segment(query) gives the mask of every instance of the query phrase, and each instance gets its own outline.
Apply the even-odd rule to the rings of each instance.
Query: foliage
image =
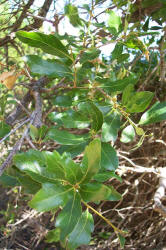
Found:
[[[107,21],[100,22],[95,15],[96,8],[105,1],[92,1],[92,4],[85,4],[81,7],[89,17],[83,18],[78,7],[70,3],[64,7],[64,14],[73,26],[79,29],[77,37],[66,34],[61,35],[56,32],[52,34],[45,34],[40,31],[34,31],[20,30],[16,32],[16,41],[24,44],[35,49],[31,52],[26,54],[23,59],[25,63],[27,71],[15,66],[0,76],[2,82],[1,89],[4,100],[0,102],[1,119],[0,128],[0,142],[4,141],[21,127],[26,126],[22,136],[16,143],[0,171],[1,174],[6,167],[12,164],[9,160],[13,158],[13,165],[11,169],[6,170],[0,178],[0,182],[8,186],[22,185],[27,193],[32,194],[34,198],[27,204],[39,212],[54,211],[61,209],[56,217],[55,228],[47,234],[47,242],[55,242],[60,241],[62,246],[68,249],[74,249],[83,244],[89,244],[94,227],[92,212],[99,216],[112,227],[120,241],[122,248],[125,243],[125,232],[119,229],[88,203],[98,203],[102,201],[116,201],[122,198],[121,194],[109,183],[110,177],[122,181],[116,173],[118,166],[118,158],[114,143],[120,138],[122,144],[138,140],[134,148],[140,147],[147,133],[141,126],[166,120],[165,102],[156,102],[155,94],[146,88],[146,77],[153,75],[153,70],[156,66],[159,73],[154,80],[162,85],[165,80],[165,70],[163,80],[163,68],[162,63],[158,64],[158,60],[162,60],[161,55],[165,42],[165,33],[161,35],[157,28],[166,32],[160,21],[165,20],[165,15],[163,11],[166,7],[164,2],[159,0],[161,8],[154,9],[145,20],[140,15],[140,22],[133,24],[133,15],[137,10],[136,4],[132,5],[132,1],[113,1],[114,8],[127,13],[119,15],[114,10],[104,11],[107,16]],[[14,90],[21,91],[21,106],[16,106],[11,116],[6,107],[10,106],[9,97],[6,93],[6,86],[11,93],[10,97],[14,104]],[[104,45],[113,43],[116,45],[110,55],[103,55],[101,50]],[[18,77],[26,80],[29,76],[30,83],[21,85],[13,90],[14,84]],[[25,138],[28,138],[29,144],[28,148],[19,152]],[[154,44],[159,46],[161,53],[149,50]],[[149,4],[144,0],[139,10],[149,8]],[[156,27],[150,26],[150,20],[156,20]],[[24,120],[22,125],[18,126],[24,112]],[[53,148],[49,147],[49,143],[53,143]],[[36,48],[41,50],[38,54]],[[6,78],[9,85],[5,84]],[[152,1],[155,7],[156,1]],[[139,91],[140,87],[145,91]],[[150,106],[153,100],[153,107]],[[145,75],[148,70],[149,75]],[[11,129],[10,125],[15,127]],[[31,106],[27,106],[31,102]]]

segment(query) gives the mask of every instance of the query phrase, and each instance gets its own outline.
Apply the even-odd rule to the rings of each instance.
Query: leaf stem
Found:
[[[96,214],[100,217],[109,225],[114,229],[115,233],[121,233],[119,234],[124,235],[124,232],[116,227],[116,226],[111,223],[110,220],[109,220],[106,218],[100,213],[88,204],[82,200],[82,202],[86,207],[90,209]]]

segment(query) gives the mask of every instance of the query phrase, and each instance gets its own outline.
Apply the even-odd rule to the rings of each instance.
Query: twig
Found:
[[[44,21],[54,24],[54,21],[48,19],[37,15],[34,15],[28,12],[26,15],[29,16],[33,17],[34,19],[38,19]]]
[[[33,94],[35,101],[35,109],[34,113],[35,111],[35,116],[34,120],[32,124],[36,127],[39,127],[37,128],[41,127],[42,123],[42,101],[39,91],[34,91]]]
[[[32,81],[29,85],[29,87],[32,89],[28,91],[20,102],[8,116],[6,117],[5,122],[10,125],[12,126],[18,118],[22,115],[24,110],[23,107],[25,108],[32,100],[33,96],[32,97],[32,92],[31,90],[37,91],[41,89],[46,84],[50,81],[49,78],[45,77],[43,77],[36,81]]]
[[[155,193],[154,198],[154,210],[158,211],[162,216],[166,218],[166,207],[162,205],[161,199],[164,197],[165,197],[166,181],[166,167],[162,168],[160,168],[158,169],[160,174],[159,183],[159,185]]]
[[[121,155],[118,153],[118,155],[119,157],[124,159],[130,163],[134,168],[128,167],[124,166],[126,167],[118,167],[122,169],[124,168],[125,170],[129,170],[135,172],[146,173],[144,172],[149,173],[151,173],[158,174],[158,170],[153,167],[153,166],[150,168],[148,168],[135,164],[132,160],[125,156]]]
[[[5,140],[7,139],[5,138],[7,138],[12,134],[14,133],[26,123],[31,120],[29,119],[31,118],[29,118],[25,120],[15,128],[13,129],[0,140],[0,144],[1,143]]]
[[[26,139],[29,144],[33,149],[37,150],[37,149],[33,143],[32,142],[28,134],[26,137]]]
[[[30,118],[29,118],[31,122],[29,124],[24,131],[23,135],[22,136],[15,144],[12,150],[9,154],[5,161],[3,163],[0,167],[0,176],[2,175],[4,171],[11,163],[14,156],[20,149],[24,140],[24,139],[28,134],[29,128],[32,123],[33,123],[35,116],[35,112],[33,112]]]

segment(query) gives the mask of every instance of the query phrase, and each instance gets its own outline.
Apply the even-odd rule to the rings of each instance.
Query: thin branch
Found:
[[[166,167],[162,168],[159,168],[160,176],[159,181],[159,185],[155,193],[154,198],[154,210],[158,211],[162,216],[166,218],[166,207],[164,206],[163,205],[161,201],[164,196],[165,198],[166,182]]]
[[[35,112],[33,112],[30,118],[29,118],[31,122],[28,125],[24,131],[23,135],[21,137],[15,144],[12,150],[9,154],[6,159],[0,167],[0,176],[2,175],[5,170],[11,163],[15,154],[19,151],[23,143],[24,139],[28,134],[29,129],[30,125],[34,122],[35,114]]]
[[[48,19],[37,15],[34,15],[28,12],[27,15],[28,16],[30,16],[34,18],[34,19],[38,19],[43,21],[44,23],[44,21],[54,24],[54,21]]]
[[[14,133],[26,123],[31,120],[29,119],[31,118],[29,118],[25,120],[15,128],[13,129],[0,140],[0,144],[1,143],[7,139],[10,135]]]

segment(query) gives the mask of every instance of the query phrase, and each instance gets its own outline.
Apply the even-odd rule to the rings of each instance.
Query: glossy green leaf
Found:
[[[61,158],[61,161],[64,167],[65,174],[65,178],[70,184],[74,185],[80,182],[84,175],[84,174],[80,165],[75,163],[76,162],[72,161],[68,154],[64,153]]]
[[[46,161],[44,157],[44,152],[43,152],[32,150],[27,151],[29,152],[17,154],[14,158],[14,164],[16,165],[18,169],[25,172],[34,180],[38,182],[43,183],[48,182],[55,183],[64,177],[64,173],[58,169],[58,171],[57,172],[53,171],[50,171],[45,167]]]
[[[66,48],[61,42],[58,38],[53,35],[47,35],[42,33],[36,32],[17,31],[16,34],[16,35],[19,39],[21,41],[24,43],[28,44],[28,45],[33,47],[40,48],[46,53],[57,56],[63,58],[67,58],[71,59],[69,54]]]
[[[61,161],[61,157],[57,151],[49,152],[50,151],[47,151],[43,152],[43,153],[45,160],[45,162],[47,167],[47,171],[51,174],[52,174],[53,177],[61,180],[65,180],[65,172],[64,167]]]
[[[72,232],[77,223],[80,218],[82,213],[81,200],[80,196],[77,192],[73,192],[73,194],[72,196],[63,209],[59,214],[57,218],[56,217],[56,222],[55,226],[61,229],[60,240],[64,240],[67,235]]]
[[[69,3],[69,4],[66,5],[64,9],[65,11],[65,15],[67,15],[69,19],[71,24],[75,27],[80,26],[81,24],[81,20],[79,16],[77,7]]]
[[[46,76],[55,78],[56,77],[67,77],[71,78],[73,73],[72,72],[70,68],[60,62],[59,62],[55,60],[45,60],[40,57],[36,55],[29,55],[25,57],[25,60],[29,66],[31,70],[31,72],[36,74],[37,75],[42,75],[40,76],[46,75]]]
[[[118,163],[118,158],[115,150],[110,144],[102,142],[101,145],[101,168],[113,171],[118,167],[119,161]]]
[[[29,203],[29,206],[35,209],[40,212],[50,211],[51,210],[55,208],[60,206],[64,206],[70,197],[72,189],[71,186],[63,186],[60,184],[55,184],[45,183],[42,188],[33,198]]]
[[[93,233],[94,228],[94,224],[92,215],[89,213],[88,208],[84,213],[83,212],[81,217],[80,217],[76,226],[69,236],[68,238],[67,247],[68,250],[73,250],[77,248],[79,246],[83,244],[87,244],[90,242],[91,236],[92,231]]]
[[[152,107],[143,114],[139,122],[140,125],[146,125],[159,122],[165,120],[166,120],[166,102],[161,102],[163,103],[156,102]]]
[[[109,92],[123,91],[128,84],[132,84],[135,85],[137,83],[138,79],[139,78],[135,75],[131,75],[128,77],[124,78],[120,80],[112,81],[112,79],[106,78],[96,78],[96,81],[100,83],[101,84],[100,87],[101,87],[105,90]]]
[[[110,28],[115,28],[116,32],[120,31],[119,30],[119,28],[122,22],[121,23],[121,19],[120,16],[116,15],[114,11],[109,11],[109,15],[108,24]]]
[[[98,172],[100,168],[101,154],[101,143],[99,139],[95,139],[86,147],[84,155],[82,162],[82,172],[84,173],[84,177],[82,178],[81,183],[84,183],[89,182],[90,179]]]
[[[107,171],[103,172],[100,172],[95,175],[93,179],[99,182],[104,182],[112,178],[114,178],[120,181],[121,182],[122,182],[122,178],[114,173],[113,171]]]
[[[143,91],[145,92],[137,92],[134,94],[133,94],[132,98],[129,99],[126,105],[126,108],[128,112],[133,113],[142,112],[148,107],[151,102],[153,97],[154,97],[154,93],[147,91]]]
[[[49,114],[49,118],[52,122],[56,122],[57,124],[61,126],[63,124],[64,127],[67,128],[76,128],[81,129],[86,128],[88,127],[90,123],[89,118],[80,112],[79,112],[72,110],[67,110],[67,111],[62,113],[58,112],[53,112]],[[67,106],[67,103],[66,104]]]
[[[30,149],[29,151],[17,154],[14,158],[14,162],[18,168],[22,171],[24,171],[26,169],[35,168],[35,166],[38,167],[43,166],[45,164],[45,160],[43,156],[42,152],[35,150]]]
[[[104,122],[102,126],[102,141],[105,142],[113,141],[113,142],[117,139],[118,133],[119,128],[120,130],[120,115],[118,113],[114,112],[109,115],[110,116],[105,117]]]
[[[111,193],[112,192],[110,188],[105,185],[100,183],[94,182],[95,183],[91,183],[85,184],[80,186],[80,194],[82,199],[86,202],[98,202],[102,200],[109,200]]]
[[[101,129],[103,122],[103,117],[102,113],[96,105],[92,102],[90,101],[86,101],[88,102],[84,102],[80,103],[78,107],[79,111],[84,112],[82,113],[87,115],[86,116],[90,119],[91,125],[91,130],[93,130],[97,132],[97,131]]]
[[[85,135],[79,136],[81,135],[76,135],[72,134],[67,131],[65,131],[59,130],[55,128],[50,128],[45,138],[46,141],[48,139],[53,140],[60,144],[65,145],[75,145],[80,144],[86,141],[87,139],[88,141],[89,135]]]
[[[73,161],[72,160],[68,154],[64,153],[62,156],[56,151],[53,152],[43,152],[46,160],[47,172],[49,171],[53,176],[55,178],[60,181],[66,181],[74,185],[75,184],[79,182],[82,179],[83,175],[80,165],[77,164]]]
[[[11,128],[10,126],[3,122],[0,122],[0,139],[4,137],[4,136],[10,132]]]
[[[127,143],[133,141],[133,140],[135,136],[135,130],[133,126],[131,125],[130,125],[125,128],[123,130],[121,134],[121,136],[120,141],[124,143]]]
[[[85,143],[74,145],[70,145],[70,147],[67,145],[63,145],[59,148],[56,150],[61,154],[63,154],[65,152],[71,156],[71,158],[75,158],[75,157],[83,152],[88,142],[88,141]]]

